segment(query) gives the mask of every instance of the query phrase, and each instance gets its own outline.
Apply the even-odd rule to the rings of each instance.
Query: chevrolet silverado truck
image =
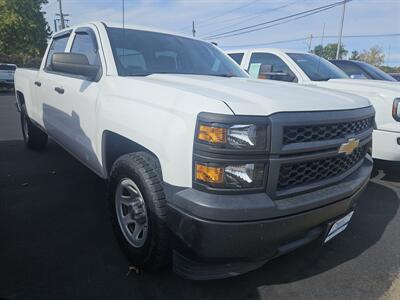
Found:
[[[372,157],[378,159],[393,161],[400,161],[400,84],[396,82],[376,80],[351,79],[340,69],[328,61],[313,54],[299,51],[260,48],[258,49],[230,50],[226,52],[249,73],[251,77],[256,78],[267,79],[290,82],[295,82],[304,85],[311,85],[350,93],[368,98],[373,105],[376,111],[376,127],[373,133]]]
[[[237,275],[255,269],[271,259],[312,241],[323,244],[344,230],[352,217],[357,199],[369,180],[373,164],[369,154],[374,120],[374,110],[368,100],[362,97],[319,88],[253,79],[225,54],[211,43],[170,33],[138,27],[121,28],[94,22],[60,31],[53,36],[39,70],[18,69],[16,75],[16,95],[25,143],[30,149],[44,149],[49,136],[99,176],[108,180],[110,212],[117,239],[132,264],[142,269],[154,270],[170,263],[177,274],[193,279],[215,279]]]

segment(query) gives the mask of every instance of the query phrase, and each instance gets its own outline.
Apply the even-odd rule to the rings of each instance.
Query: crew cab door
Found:
[[[49,72],[43,85],[46,85],[48,91],[51,96],[43,105],[43,118],[45,127],[50,129],[50,135],[67,150],[87,166],[100,175],[102,171],[96,149],[96,115],[97,99],[103,79],[103,70],[105,70],[104,57],[102,50],[99,46],[97,31],[95,27],[87,27],[77,28],[71,35],[67,47],[67,52],[83,54],[87,57],[90,64],[100,66],[100,70],[98,76],[93,80],[89,80],[81,76],[69,74]]]
[[[59,52],[65,52],[71,34],[71,30],[60,33],[54,36],[35,80],[33,86],[35,101],[32,101],[33,110],[32,108],[33,117],[39,124],[45,128],[47,133],[57,139],[57,133],[54,127],[57,122],[56,114],[49,114],[48,108],[58,103],[59,107],[61,103],[55,100],[57,96],[54,92],[54,88],[59,81],[64,77],[59,74],[56,74],[50,70],[51,59],[54,53]]]

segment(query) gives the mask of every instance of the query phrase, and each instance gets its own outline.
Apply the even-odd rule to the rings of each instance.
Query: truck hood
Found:
[[[392,104],[393,99],[400,96],[400,82],[395,82],[375,80],[351,79],[333,79],[323,82],[313,82],[313,84],[318,86],[347,92],[367,97],[379,97],[388,99]]]
[[[225,102],[235,114],[248,115],[269,115],[277,112],[300,111],[321,111],[334,110],[355,109],[370,106],[370,102],[363,97],[316,87],[308,87],[290,83],[284,83],[275,81],[259,80],[248,78],[240,78],[234,77],[230,78],[211,76],[191,75],[155,74],[139,79],[156,84],[160,89],[162,86],[186,93],[194,93],[212,99]]]

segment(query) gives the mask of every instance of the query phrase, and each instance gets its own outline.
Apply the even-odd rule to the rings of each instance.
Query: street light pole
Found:
[[[345,9],[347,0],[344,0],[343,5],[341,21],[340,29],[339,34],[337,46],[336,59],[339,59],[341,46],[341,42],[342,38],[343,28],[345,13]]]
[[[59,4],[60,22],[61,20],[61,29],[65,29],[65,24],[64,15],[62,11],[62,1],[60,0],[58,0]]]

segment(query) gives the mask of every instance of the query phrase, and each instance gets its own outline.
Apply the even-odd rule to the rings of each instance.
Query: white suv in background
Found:
[[[230,50],[225,52],[233,59],[254,78],[267,79],[290,82],[295,82],[304,85],[311,85],[350,93],[363,96],[369,99],[374,106],[376,111],[376,126],[373,135],[373,149],[372,153],[374,158],[393,161],[400,161],[400,84],[397,82],[374,80],[351,79],[340,69],[328,61],[311,53],[292,50],[270,49],[264,48],[260,49]]]
[[[0,63],[0,88],[14,89],[14,77],[15,71],[17,67],[15,64],[6,64]]]

